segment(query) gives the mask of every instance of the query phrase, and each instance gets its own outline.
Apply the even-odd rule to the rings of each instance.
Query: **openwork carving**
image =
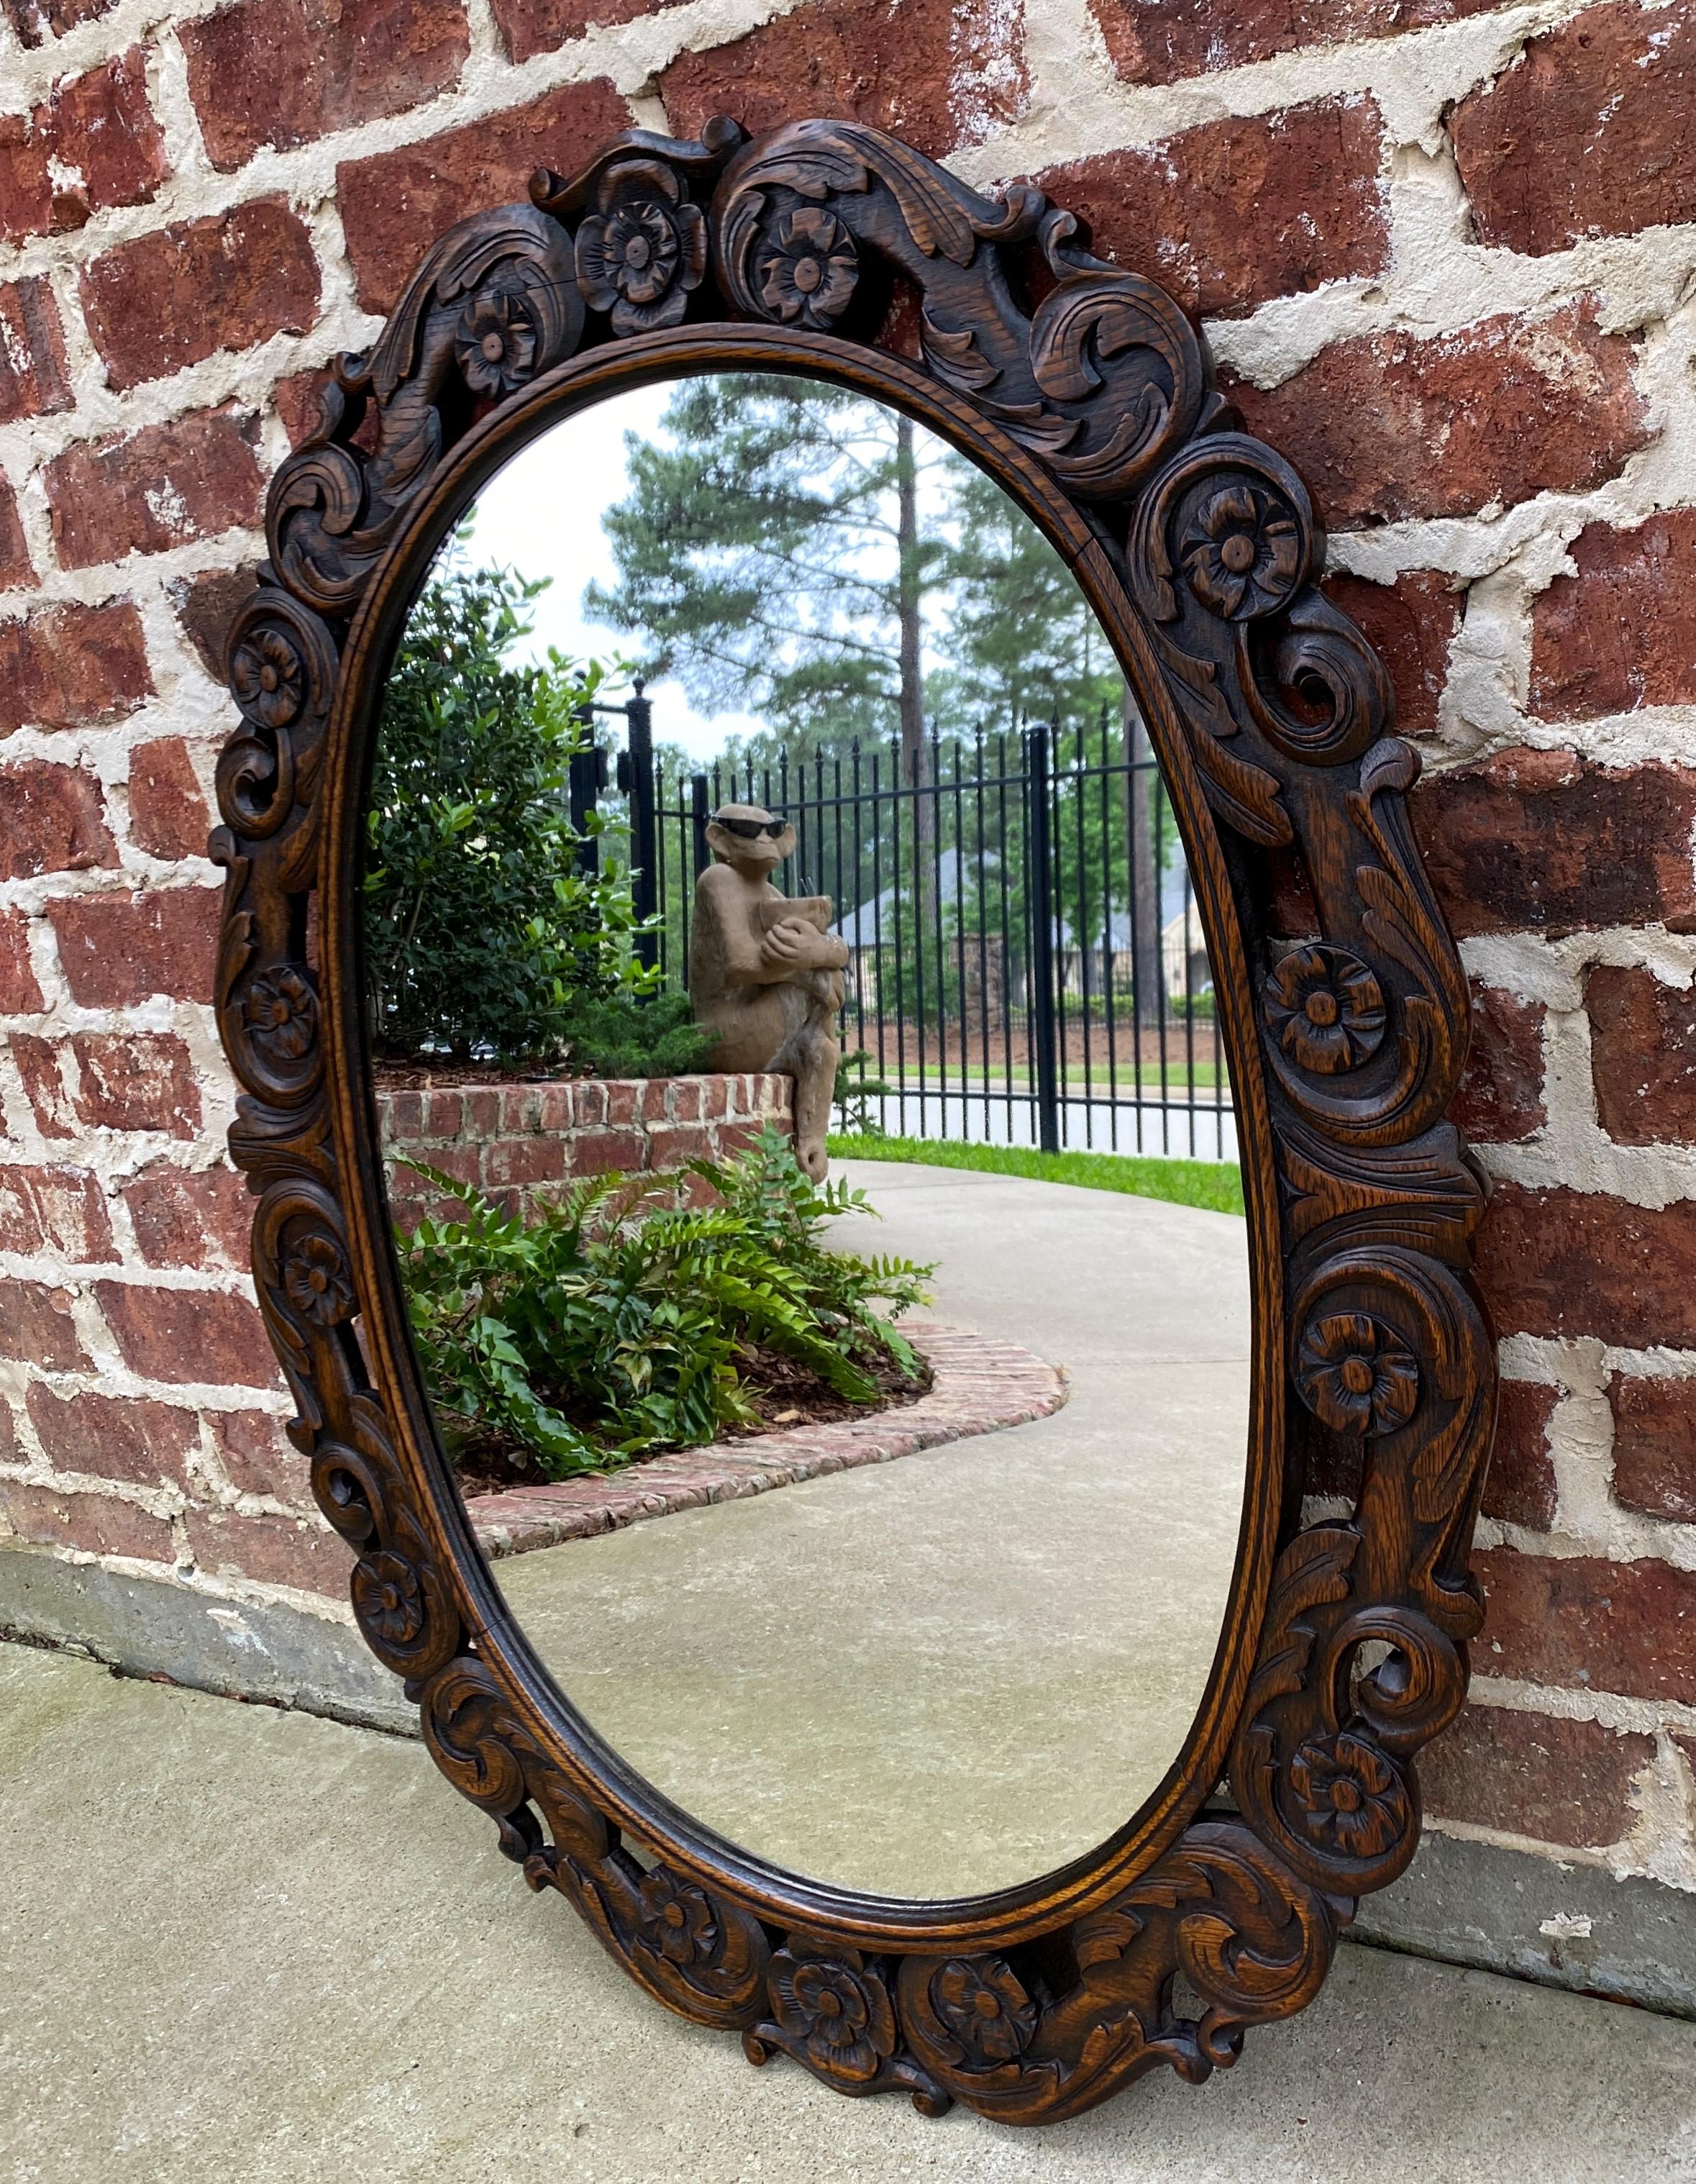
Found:
[[[476,213],[433,245],[370,354],[337,360],[316,432],[278,471],[268,502],[269,563],[230,633],[228,679],[243,723],[221,757],[214,853],[227,874],[216,1006],[241,1096],[231,1145],[256,1195],[253,1275],[321,1508],[356,1552],[353,1608],[375,1657],[408,1680],[437,1765],[491,1819],[532,1886],[563,1893],[626,1970],[668,2008],[742,2035],[753,2060],[783,2053],[842,2092],[905,2092],[928,2114],[958,2099],[1009,2124],[1075,2115],[1159,2064],[1196,2081],[1237,2059],[1247,2029],[1298,2010],[1316,1993],[1355,1898],[1404,1871],[1419,1836],[1415,1752],[1459,1710],[1481,1606],[1467,1561],[1493,1424],[1491,1344],[1465,1270],[1482,1196],[1445,1108],[1466,1045],[1467,987],[1415,848],[1404,805],[1418,760],[1393,734],[1387,678],[1359,631],[1315,589],[1323,537],[1302,481],[1220,402],[1197,332],[1158,285],[1092,258],[1071,216],[1026,186],[987,198],[876,130],[804,120],[748,143],[729,121],[689,144],[630,131],[567,179],[539,172],[528,203]],[[820,371],[907,407],[970,453],[1039,520],[1070,559],[1136,688],[1180,816],[1221,999],[1261,1279],[1256,1424],[1241,1591],[1180,1787],[1075,1870],[965,1905],[892,1905],[793,1881],[699,1835],[602,1751],[547,1685],[477,1558],[410,1372],[374,1178],[351,929],[358,787],[374,691],[411,583],[478,476],[553,416],[633,374],[718,366]],[[1360,1445],[1365,1479],[1350,1516],[1279,1531],[1315,1425]],[[1301,849],[1319,928],[1294,945],[1268,934],[1264,852]],[[1201,1817],[1226,1765],[1241,1817]],[[880,338],[895,322],[916,326],[916,360]],[[315,891],[323,961],[308,946]]]

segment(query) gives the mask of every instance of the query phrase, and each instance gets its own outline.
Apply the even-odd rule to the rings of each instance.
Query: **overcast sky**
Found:
[[[572,658],[614,658],[630,635],[587,620],[581,607],[586,588],[593,580],[610,589],[617,574],[600,523],[601,512],[623,499],[629,489],[626,434],[664,439],[658,427],[675,387],[663,383],[621,393],[568,418],[526,446],[485,487],[477,502],[470,551],[476,563],[514,566],[525,577],[550,577],[553,583],[531,606],[536,628],[517,656],[543,657],[550,645]],[[741,713],[703,716],[676,680],[651,684],[656,739],[682,745],[698,761],[717,755],[731,734],[748,733],[765,724]],[[916,436],[920,455],[943,448],[920,427]],[[616,701],[628,694],[620,688],[607,694]],[[933,521],[941,518],[940,504],[930,511]]]

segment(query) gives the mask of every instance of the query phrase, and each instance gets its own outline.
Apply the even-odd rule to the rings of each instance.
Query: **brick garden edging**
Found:
[[[678,1167],[693,1158],[724,1158],[751,1143],[768,1123],[791,1128],[792,1087],[786,1075],[720,1073],[645,1080],[552,1079],[418,1089],[379,1089],[377,1101],[384,1153],[408,1155],[478,1189],[509,1208],[525,1189],[614,1171],[642,1175]],[[447,1206],[426,1179],[403,1167],[390,1167],[390,1198],[397,1216]]]
[[[932,1390],[912,1404],[853,1418],[754,1436],[742,1436],[645,1462],[626,1471],[475,1498],[467,1505],[478,1541],[492,1560],[612,1531],[679,1511],[753,1496],[829,1474],[881,1462],[1051,1415],[1068,1400],[1066,1373],[1019,1346],[933,1323],[919,1323],[905,1330],[934,1370]]]

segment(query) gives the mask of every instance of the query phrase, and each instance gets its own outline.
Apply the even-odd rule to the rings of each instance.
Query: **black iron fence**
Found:
[[[845,755],[677,772],[653,763],[645,701],[638,693],[618,772],[641,906],[659,914],[653,949],[669,981],[686,983],[693,882],[708,861],[706,823],[723,801],[754,802],[790,817],[798,849],[777,883],[792,894],[829,894],[848,953],[842,1038],[848,1066],[841,1123],[900,1134],[1234,1161],[1237,1152],[1231,1094],[1215,1019],[1210,970],[1175,821],[1140,722],[1105,717],[1086,726],[1035,724],[1010,733],[931,740],[915,767],[895,745],[856,748]]]

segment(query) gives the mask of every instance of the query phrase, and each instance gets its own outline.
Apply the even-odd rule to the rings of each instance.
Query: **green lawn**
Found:
[[[1240,1172],[1235,1163],[1150,1158],[1083,1151],[1049,1154],[1031,1148],[872,1136],[831,1135],[827,1148],[833,1157],[877,1160],[981,1171],[1138,1195],[1241,1215],[1244,1210]]]

